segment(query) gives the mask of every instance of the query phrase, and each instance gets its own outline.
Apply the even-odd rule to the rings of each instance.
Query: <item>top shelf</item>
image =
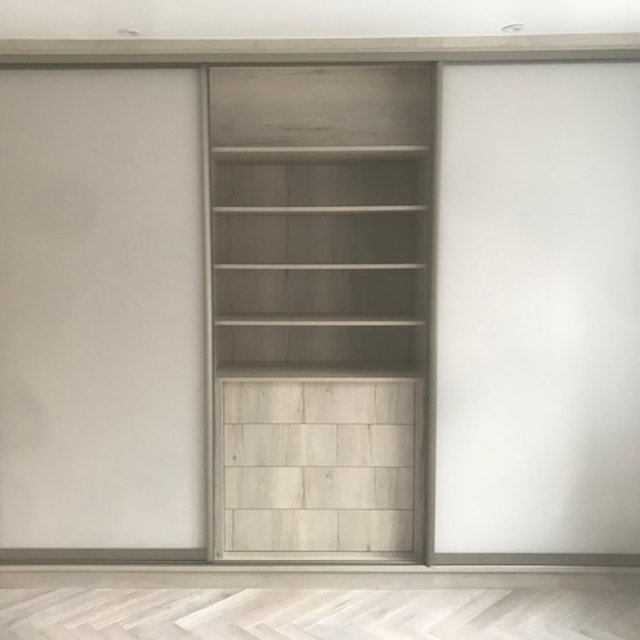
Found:
[[[363,214],[382,214],[413,213],[425,211],[427,207],[423,205],[365,205],[343,206],[294,206],[286,205],[284,206],[215,206],[211,208],[214,213],[226,215],[340,215]]]
[[[316,381],[324,380],[359,381],[363,379],[386,381],[409,380],[422,380],[423,374],[419,368],[408,364],[362,363],[312,362],[223,362],[218,365],[215,376],[220,380],[228,379],[253,381],[258,378],[262,381],[287,379],[292,380],[301,380],[312,379]]]
[[[419,158],[428,151],[428,146],[422,145],[382,145],[380,146],[232,146],[216,146],[211,148],[212,156],[217,162],[232,164],[255,164],[281,162],[309,162],[371,160],[390,160],[413,159]]]

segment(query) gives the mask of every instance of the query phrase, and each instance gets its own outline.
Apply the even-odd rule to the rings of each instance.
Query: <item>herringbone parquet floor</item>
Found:
[[[640,592],[490,590],[232,590],[78,589],[67,588],[51,590],[0,590],[0,640],[396,640],[621,640],[640,640]]]

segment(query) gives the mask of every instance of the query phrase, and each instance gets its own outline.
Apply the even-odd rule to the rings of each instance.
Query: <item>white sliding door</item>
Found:
[[[204,546],[203,285],[199,76],[194,70],[8,70],[0,72],[0,548],[196,548]]]
[[[452,66],[445,67],[438,276],[437,475],[436,553],[640,553],[640,64],[539,64]]]

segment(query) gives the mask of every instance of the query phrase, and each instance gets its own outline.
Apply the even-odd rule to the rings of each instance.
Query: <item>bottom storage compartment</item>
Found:
[[[224,468],[224,557],[252,559],[411,561],[422,551],[421,468],[421,385],[413,381],[385,382],[369,380],[360,382],[264,381],[223,382],[222,400]]]

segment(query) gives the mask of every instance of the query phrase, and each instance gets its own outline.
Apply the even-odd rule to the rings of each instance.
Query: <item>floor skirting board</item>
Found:
[[[515,565],[536,566],[563,566],[586,567],[640,567],[640,554],[541,554],[529,553],[525,554],[489,553],[470,554],[466,553],[437,553],[434,557],[434,564],[441,566],[460,565],[468,566],[473,565],[511,566]]]
[[[9,548],[0,550],[0,572],[3,564],[46,564],[63,565],[67,563],[91,564],[95,563],[120,564],[155,563],[188,563],[204,562],[206,558],[206,549],[126,549],[120,548],[106,549],[59,549],[55,548],[47,549],[41,548],[37,549]]]
[[[441,567],[433,568],[417,566],[343,566],[337,567],[316,565],[280,567],[262,565],[248,566],[197,566],[184,565],[150,565],[146,566],[124,565],[8,565],[0,566],[0,588],[49,588],[70,587],[93,588],[225,588],[358,589],[375,588],[398,589],[522,588],[533,589],[570,589],[612,591],[627,589],[640,589],[640,568],[496,566]]]

